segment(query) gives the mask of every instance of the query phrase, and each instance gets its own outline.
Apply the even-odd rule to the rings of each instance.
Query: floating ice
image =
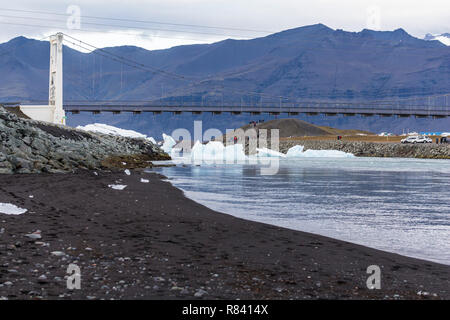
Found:
[[[11,215],[19,215],[24,213],[27,212],[27,209],[24,209],[16,206],[16,205],[9,203],[0,203],[0,213]]]
[[[290,148],[286,154],[287,158],[304,157],[321,157],[344,158],[352,158],[355,156],[354,155],[350,153],[346,153],[342,151],[334,150],[310,150],[302,151],[304,150],[304,146],[297,145],[291,148]]]
[[[156,142],[153,137],[148,137],[145,135],[135,131],[122,129],[112,126],[104,124],[99,123],[95,123],[93,124],[89,124],[85,126],[77,126],[76,129],[92,132],[105,134],[110,135],[121,136],[133,138],[141,138],[146,139],[155,144],[156,144]]]
[[[258,148],[256,149],[258,153],[256,154],[260,157],[278,157],[285,158],[286,156],[286,155],[280,152],[266,148]]]
[[[165,152],[169,154],[171,153],[173,147],[176,145],[176,141],[170,136],[163,133],[163,139],[164,141],[161,147],[161,149]]]
[[[191,160],[196,161],[213,161],[217,162],[226,161],[246,160],[247,158],[244,152],[242,144],[237,144],[226,146],[224,146],[222,142],[216,141],[211,141],[204,145],[198,141],[197,141],[191,151]]]
[[[115,184],[111,184],[107,186],[115,190],[122,190],[126,188],[128,186],[126,185]]]

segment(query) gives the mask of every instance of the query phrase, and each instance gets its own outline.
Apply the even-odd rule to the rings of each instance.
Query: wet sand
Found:
[[[16,216],[0,214],[0,298],[15,299],[342,299],[450,299],[450,266],[405,257],[329,238],[240,219],[213,211],[185,197],[182,192],[156,174],[132,171],[130,177],[123,172],[104,172],[81,171],[71,174],[0,175],[0,202],[14,204],[29,211]],[[67,290],[65,278],[69,263],[76,263],[81,268],[81,290]],[[381,290],[369,290],[366,285],[368,265],[378,265],[381,269]],[[30,239],[24,235],[41,230],[42,239]],[[108,184],[128,185],[124,190],[113,190]],[[148,183],[141,182],[141,178],[148,179]]]

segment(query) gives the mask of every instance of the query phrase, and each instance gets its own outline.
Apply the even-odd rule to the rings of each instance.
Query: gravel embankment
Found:
[[[128,162],[134,163],[129,167],[138,167],[151,166],[150,160],[166,160],[171,158],[158,147],[146,139],[136,139],[90,133],[64,126],[54,125],[42,122],[20,118],[16,115],[7,111],[0,106],[0,174],[22,173],[59,172],[70,172],[77,168],[96,169],[104,167],[115,167],[118,162],[120,167],[128,167],[126,161],[116,161],[125,157]]]
[[[450,159],[450,144],[414,144],[388,143],[362,142],[330,141],[306,141],[299,140],[295,141],[280,141],[280,152],[286,153],[290,148],[296,145],[303,145],[307,151],[308,149],[317,150],[337,150],[353,154],[359,157],[397,157],[412,158],[435,159]]]

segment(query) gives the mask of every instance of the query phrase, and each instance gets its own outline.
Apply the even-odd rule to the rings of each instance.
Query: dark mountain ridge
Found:
[[[377,99],[391,97],[406,97],[446,93],[450,85],[450,48],[436,41],[427,41],[415,38],[402,29],[391,31],[374,31],[365,29],[360,32],[349,32],[331,29],[321,24],[282,31],[265,37],[248,40],[226,40],[211,44],[178,46],[169,49],[149,51],[138,47],[128,46],[106,48],[83,54],[66,46],[64,50],[64,93],[67,100],[87,99],[92,100],[151,100],[163,98],[180,97],[195,99],[207,95],[209,100],[224,94],[226,99],[240,99],[244,91],[276,96],[285,96],[291,99],[303,98],[324,99]],[[46,99],[47,93],[49,49],[47,42],[19,37],[0,45],[0,100]],[[101,56],[103,49],[114,54],[172,74],[183,75],[184,79],[175,76],[139,70]]]

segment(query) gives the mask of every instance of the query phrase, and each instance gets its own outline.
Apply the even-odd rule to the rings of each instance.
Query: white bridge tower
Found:
[[[58,33],[50,37],[50,53],[49,76],[49,96],[48,105],[21,105],[20,107],[21,111],[34,120],[38,120],[50,122],[57,124],[61,124],[65,125],[65,121],[66,119],[63,107],[63,33]]]
[[[65,124],[65,113],[63,109],[63,40],[63,33],[59,33],[50,37],[50,58],[49,91],[49,106],[53,112],[53,123]]]

